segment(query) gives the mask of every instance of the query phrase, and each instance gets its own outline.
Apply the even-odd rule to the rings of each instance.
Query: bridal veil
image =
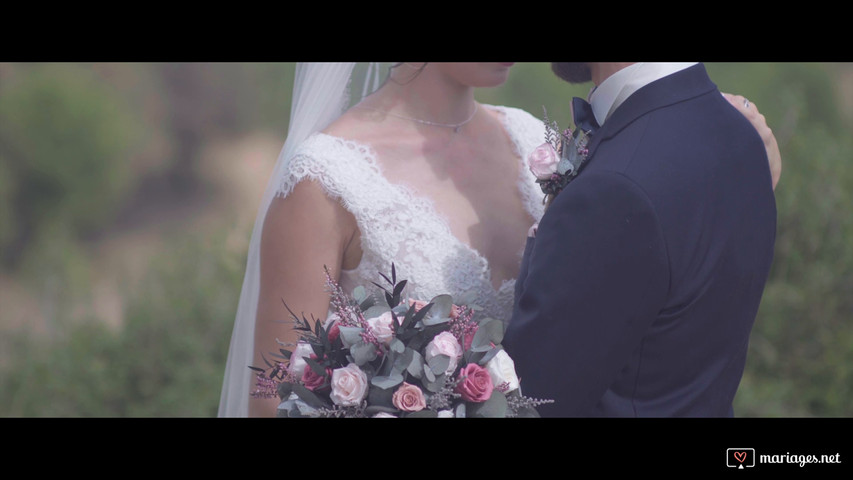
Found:
[[[249,368],[253,361],[255,321],[260,287],[260,240],[266,213],[289,166],[290,160],[299,145],[311,135],[324,129],[343,113],[350,105],[378,88],[381,74],[379,64],[333,63],[299,63],[296,67],[290,118],[287,137],[264,193],[254,226],[250,243],[246,269],[231,340],[218,413],[219,417],[246,417],[248,413],[248,403],[255,375]]]

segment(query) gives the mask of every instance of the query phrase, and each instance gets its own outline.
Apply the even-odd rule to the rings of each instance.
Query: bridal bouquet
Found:
[[[477,306],[456,305],[450,295],[440,295],[428,301],[402,298],[406,280],[398,282],[393,264],[390,277],[381,274],[388,286],[373,283],[379,289],[371,295],[361,286],[348,296],[327,273],[327,285],[331,294],[331,316],[325,323],[315,319],[313,323],[290,312],[301,338],[294,349],[281,348],[276,362],[267,361],[267,368],[249,367],[258,372],[255,396],[271,398],[277,395],[282,401],[278,408],[278,417],[497,417],[538,416],[535,407],[551,401],[533,399],[521,395],[513,361],[500,345],[503,335],[503,322],[489,318],[477,319]]]

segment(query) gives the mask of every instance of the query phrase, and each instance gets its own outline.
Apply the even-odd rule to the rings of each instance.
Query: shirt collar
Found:
[[[603,125],[607,118],[632,94],[644,86],[659,79],[695,65],[697,63],[647,63],[641,62],[633,64],[614,73],[591,91],[589,95],[589,100],[594,114],[599,125]]]

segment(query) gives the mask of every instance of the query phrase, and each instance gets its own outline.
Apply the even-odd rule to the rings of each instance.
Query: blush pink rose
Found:
[[[427,346],[425,350],[425,358],[428,362],[433,358],[440,355],[446,355],[451,358],[445,373],[449,375],[453,373],[457,367],[459,358],[463,355],[464,351],[455,336],[449,332],[442,332],[435,336],[431,342]]]
[[[528,157],[528,163],[530,170],[537,179],[545,180],[551,177],[557,171],[557,167],[560,159],[553,147],[548,143],[544,143],[532,151]]]
[[[393,322],[392,312],[388,311],[377,317],[366,320],[369,326],[374,335],[378,340],[386,345],[390,344],[394,337]],[[398,318],[399,323],[402,319]]]
[[[426,400],[424,395],[420,388],[415,385],[403,382],[401,386],[396,390],[392,397],[392,402],[394,406],[400,410],[407,412],[416,412],[422,410],[426,407]]]
[[[424,301],[418,300],[410,300],[409,302],[410,306],[413,305],[415,306],[415,312],[419,311],[429,303]],[[461,313],[461,308],[456,305],[451,305],[450,319],[457,319]]]
[[[480,403],[489,399],[494,389],[493,383],[489,372],[485,369],[474,363],[470,363],[463,368],[460,372],[459,377],[464,379],[457,385],[456,390],[466,402]]]
[[[333,370],[332,375],[330,399],[337,405],[344,406],[354,406],[359,405],[366,396],[368,392],[368,380],[366,375],[356,364],[352,363],[347,366]]]

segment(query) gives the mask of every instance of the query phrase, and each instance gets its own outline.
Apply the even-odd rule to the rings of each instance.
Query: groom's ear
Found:
[[[588,63],[580,62],[552,62],[551,64],[552,70],[558,77],[570,83],[577,84],[590,82],[592,79],[592,74]]]

